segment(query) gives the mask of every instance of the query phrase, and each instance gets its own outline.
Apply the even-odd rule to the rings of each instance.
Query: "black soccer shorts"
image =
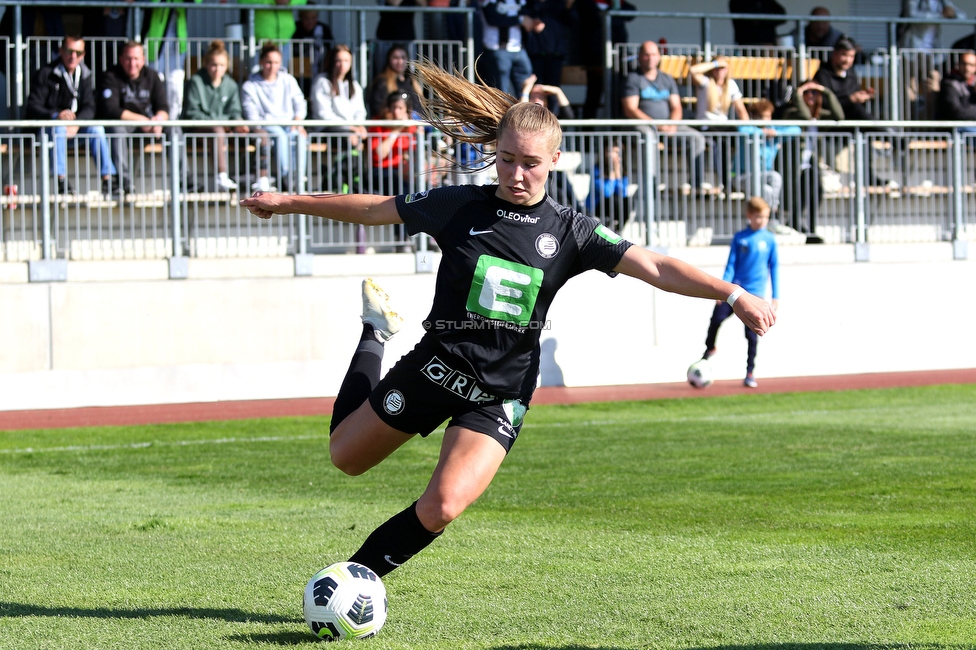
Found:
[[[511,449],[521,429],[524,415],[528,407],[528,399],[504,399],[488,394],[478,386],[475,378],[462,370],[467,367],[463,360],[434,346],[421,344],[400,359],[380,382],[370,395],[369,402],[381,420],[397,430],[426,437],[448,419],[448,426],[459,426],[485,434],[499,442],[507,452]]]

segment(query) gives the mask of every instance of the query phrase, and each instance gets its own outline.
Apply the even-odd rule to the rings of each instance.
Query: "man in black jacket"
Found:
[[[958,67],[943,80],[938,97],[937,109],[938,119],[943,120],[964,120],[971,121],[976,120],[976,63],[976,53],[971,51],[961,55]],[[967,132],[976,131],[976,127],[962,127]]]
[[[133,126],[109,127],[109,133],[120,135],[111,141],[112,157],[120,173],[120,184],[123,192],[128,193],[132,191],[130,172],[128,167],[129,149],[129,138],[120,136],[126,134],[143,133],[159,136],[165,132],[169,136],[174,135],[170,129],[165,129],[158,123],[169,119],[169,104],[165,85],[156,71],[146,67],[143,46],[136,42],[130,41],[123,46],[119,54],[119,63],[105,73],[99,95],[98,115],[105,119],[129,121]]]
[[[27,119],[60,121],[64,123],[44,129],[55,144],[51,152],[52,166],[57,176],[57,191],[61,194],[71,193],[73,189],[67,179],[67,140],[80,133],[90,135],[90,147],[94,151],[102,179],[102,190],[106,193],[110,178],[116,174],[103,126],[80,127],[69,123],[75,120],[92,120],[95,116],[95,102],[91,71],[83,62],[85,54],[85,42],[80,36],[68,36],[63,39],[59,52],[59,58],[42,67],[36,72],[27,101]]]
[[[865,103],[873,98],[875,93],[873,88],[861,88],[861,83],[853,67],[858,48],[853,41],[846,37],[841,37],[836,42],[827,64],[820,67],[814,78],[816,82],[829,89],[836,95],[843,109],[845,119],[852,120],[872,120],[872,117],[865,107]]]

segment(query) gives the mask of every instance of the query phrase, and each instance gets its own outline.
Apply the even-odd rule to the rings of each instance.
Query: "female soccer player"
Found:
[[[764,335],[776,318],[766,301],[679,261],[630,244],[592,218],[558,204],[546,195],[546,182],[560,155],[561,130],[557,118],[542,105],[522,102],[494,88],[479,86],[426,64],[417,66],[433,99],[424,106],[427,121],[455,139],[474,144],[495,144],[498,185],[455,186],[395,197],[368,195],[283,195],[259,192],[240,203],[261,218],[298,212],[364,225],[406,224],[411,235],[423,231],[435,237],[443,255],[438,272],[428,331],[417,346],[380,379],[383,343],[399,329],[401,319],[389,307],[387,296],[370,281],[364,282],[363,334],[334,405],[330,451],[333,464],[348,475],[359,475],[378,464],[417,433],[424,437],[449,419],[440,456],[428,486],[418,500],[377,528],[350,560],[368,566],[382,577],[427,546],[486,489],[518,435],[536,383],[540,355],[539,328],[558,289],[570,278],[588,269],[630,275],[661,289],[689,296],[728,301],[737,316],[757,334]]]

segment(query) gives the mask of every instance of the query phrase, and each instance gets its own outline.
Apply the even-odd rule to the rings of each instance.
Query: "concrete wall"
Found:
[[[360,281],[371,274],[388,290],[409,325],[386,347],[388,366],[418,341],[433,292],[434,275],[413,273],[412,255],[368,256],[317,256],[314,276],[295,278],[290,259],[236,260],[191,260],[189,280],[167,280],[166,262],[69,262],[67,283],[28,283],[24,265],[0,263],[0,410],[319,396],[335,395],[360,332]],[[976,367],[971,327],[976,308],[968,294],[976,284],[976,261],[953,261],[949,244],[872,245],[870,263],[855,263],[851,246],[782,246],[780,321],[760,343],[757,377],[920,370]],[[683,381],[686,366],[700,355],[712,304],[660,292],[630,278],[588,273],[571,281],[555,300],[544,336],[543,382],[574,386]],[[744,376],[745,344],[741,324],[731,319],[720,333],[714,367],[719,379]],[[724,270],[726,247],[673,249],[672,253],[718,276]]]

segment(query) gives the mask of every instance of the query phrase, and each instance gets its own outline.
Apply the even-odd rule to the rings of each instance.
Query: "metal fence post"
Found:
[[[953,212],[953,232],[952,236],[953,254],[954,259],[968,259],[968,242],[963,238],[964,230],[963,181],[964,176],[963,161],[963,135],[955,127],[952,131],[952,170]]]
[[[752,134],[752,138],[751,159],[752,170],[751,181],[751,192],[753,196],[762,196],[763,178],[765,171],[761,148],[765,135],[761,130],[757,130]]]
[[[645,163],[645,177],[643,182],[645,201],[645,245],[649,247],[656,246],[660,235],[655,236],[654,229],[656,222],[657,178],[656,180],[657,164],[655,157],[658,151],[657,134],[656,130],[651,129],[647,133],[646,137],[642,138],[646,148]]]
[[[24,94],[24,77],[23,50],[24,45],[23,41],[22,24],[22,5],[19,3],[12,7],[14,13],[13,17],[14,33],[14,62],[15,94],[15,117],[20,120],[21,114],[21,109],[24,105],[25,101]],[[7,6],[7,11],[11,11],[11,7]]]
[[[869,261],[869,252],[866,229],[866,201],[865,184],[867,164],[866,155],[870,155],[865,145],[866,136],[860,129],[856,129],[855,136],[855,190],[856,194],[855,207],[856,228],[855,255],[855,261]]]
[[[41,149],[40,162],[41,200],[42,232],[42,260],[51,260],[51,211],[50,160],[48,150],[51,145],[47,129],[40,129],[40,137]]]
[[[890,90],[889,95],[889,114],[891,120],[896,121],[900,119],[900,112],[899,99],[903,91],[894,90],[900,88],[899,81],[899,65],[897,41],[897,23],[889,23],[888,27],[889,53],[889,77],[888,81]]]
[[[182,201],[182,196],[180,192],[180,134],[173,133],[169,136],[164,136],[164,151],[166,147],[165,140],[169,140],[170,184],[170,208],[171,230],[173,241],[172,256],[169,260],[169,279],[186,279],[188,275],[188,260],[183,256],[182,241],[181,205]]]

